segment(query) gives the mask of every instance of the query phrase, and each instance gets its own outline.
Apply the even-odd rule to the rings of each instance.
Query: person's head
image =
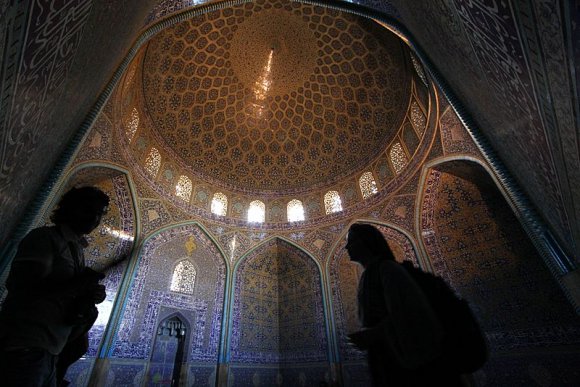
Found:
[[[375,227],[369,224],[355,223],[349,229],[347,236],[347,241],[346,248],[352,261],[361,263],[364,266],[371,262],[378,260],[396,260],[386,240],[380,231]]]
[[[63,195],[56,210],[52,213],[51,220],[56,224],[66,224],[76,233],[80,235],[88,234],[92,231],[99,225],[102,216],[106,213],[109,202],[109,197],[102,191],[96,187],[86,186],[88,187],[73,188]]]

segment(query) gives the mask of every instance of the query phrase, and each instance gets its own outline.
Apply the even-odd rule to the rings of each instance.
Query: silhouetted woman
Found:
[[[379,230],[369,224],[353,224],[349,229],[346,248],[352,261],[359,263],[365,268],[359,283],[358,294],[359,319],[364,329],[349,336],[351,343],[360,349],[368,352],[368,363],[374,386],[462,386],[460,375],[450,375],[441,364],[443,329],[428,301],[420,288],[402,265],[397,262],[387,242]]]

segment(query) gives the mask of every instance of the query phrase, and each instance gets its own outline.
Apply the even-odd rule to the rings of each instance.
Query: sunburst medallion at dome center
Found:
[[[149,43],[144,57],[142,82],[145,107],[152,122],[153,142],[193,174],[233,189],[282,193],[310,190],[317,186],[328,186],[368,165],[396,135],[409,101],[411,77],[402,42],[375,23],[352,15],[296,2],[258,0],[251,3],[208,13],[180,23],[159,33]]]
[[[269,96],[288,94],[304,84],[314,72],[318,51],[316,36],[302,17],[280,9],[269,9],[253,15],[245,20],[238,28],[233,37],[230,48],[231,58],[231,63],[234,73],[247,88],[253,90],[257,99],[264,99]]]

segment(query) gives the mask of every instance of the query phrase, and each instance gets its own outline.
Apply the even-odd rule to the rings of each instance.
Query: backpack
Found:
[[[443,354],[443,362],[448,365],[450,370],[462,374],[474,372],[483,366],[488,358],[488,350],[485,337],[467,302],[456,295],[443,279],[439,277],[415,267],[411,262],[405,261],[402,265],[419,286],[435,312],[444,329]]]

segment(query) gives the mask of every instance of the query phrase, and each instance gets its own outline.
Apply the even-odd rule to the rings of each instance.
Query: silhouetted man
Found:
[[[75,357],[86,351],[88,330],[98,315],[94,306],[106,298],[105,287],[95,282],[90,283],[82,276],[85,269],[83,250],[87,243],[84,237],[98,226],[109,204],[109,197],[99,189],[92,187],[72,188],[63,196],[51,218],[55,226],[37,228],[28,233],[20,243],[6,283],[8,294],[0,313],[0,385],[5,386],[55,386],[60,382],[57,377],[57,360],[66,344],[69,352],[71,343],[75,343],[73,351]],[[60,365],[62,378],[69,364]]]
[[[461,385],[459,375],[450,375],[443,371],[440,365],[444,332],[440,322],[421,289],[402,265],[396,262],[393,254],[385,239],[378,229],[368,224],[353,224],[349,229],[346,248],[352,261],[359,263],[364,267],[358,290],[359,319],[364,329],[349,335],[350,342],[359,349],[367,351],[369,368],[374,386],[457,386]]]

